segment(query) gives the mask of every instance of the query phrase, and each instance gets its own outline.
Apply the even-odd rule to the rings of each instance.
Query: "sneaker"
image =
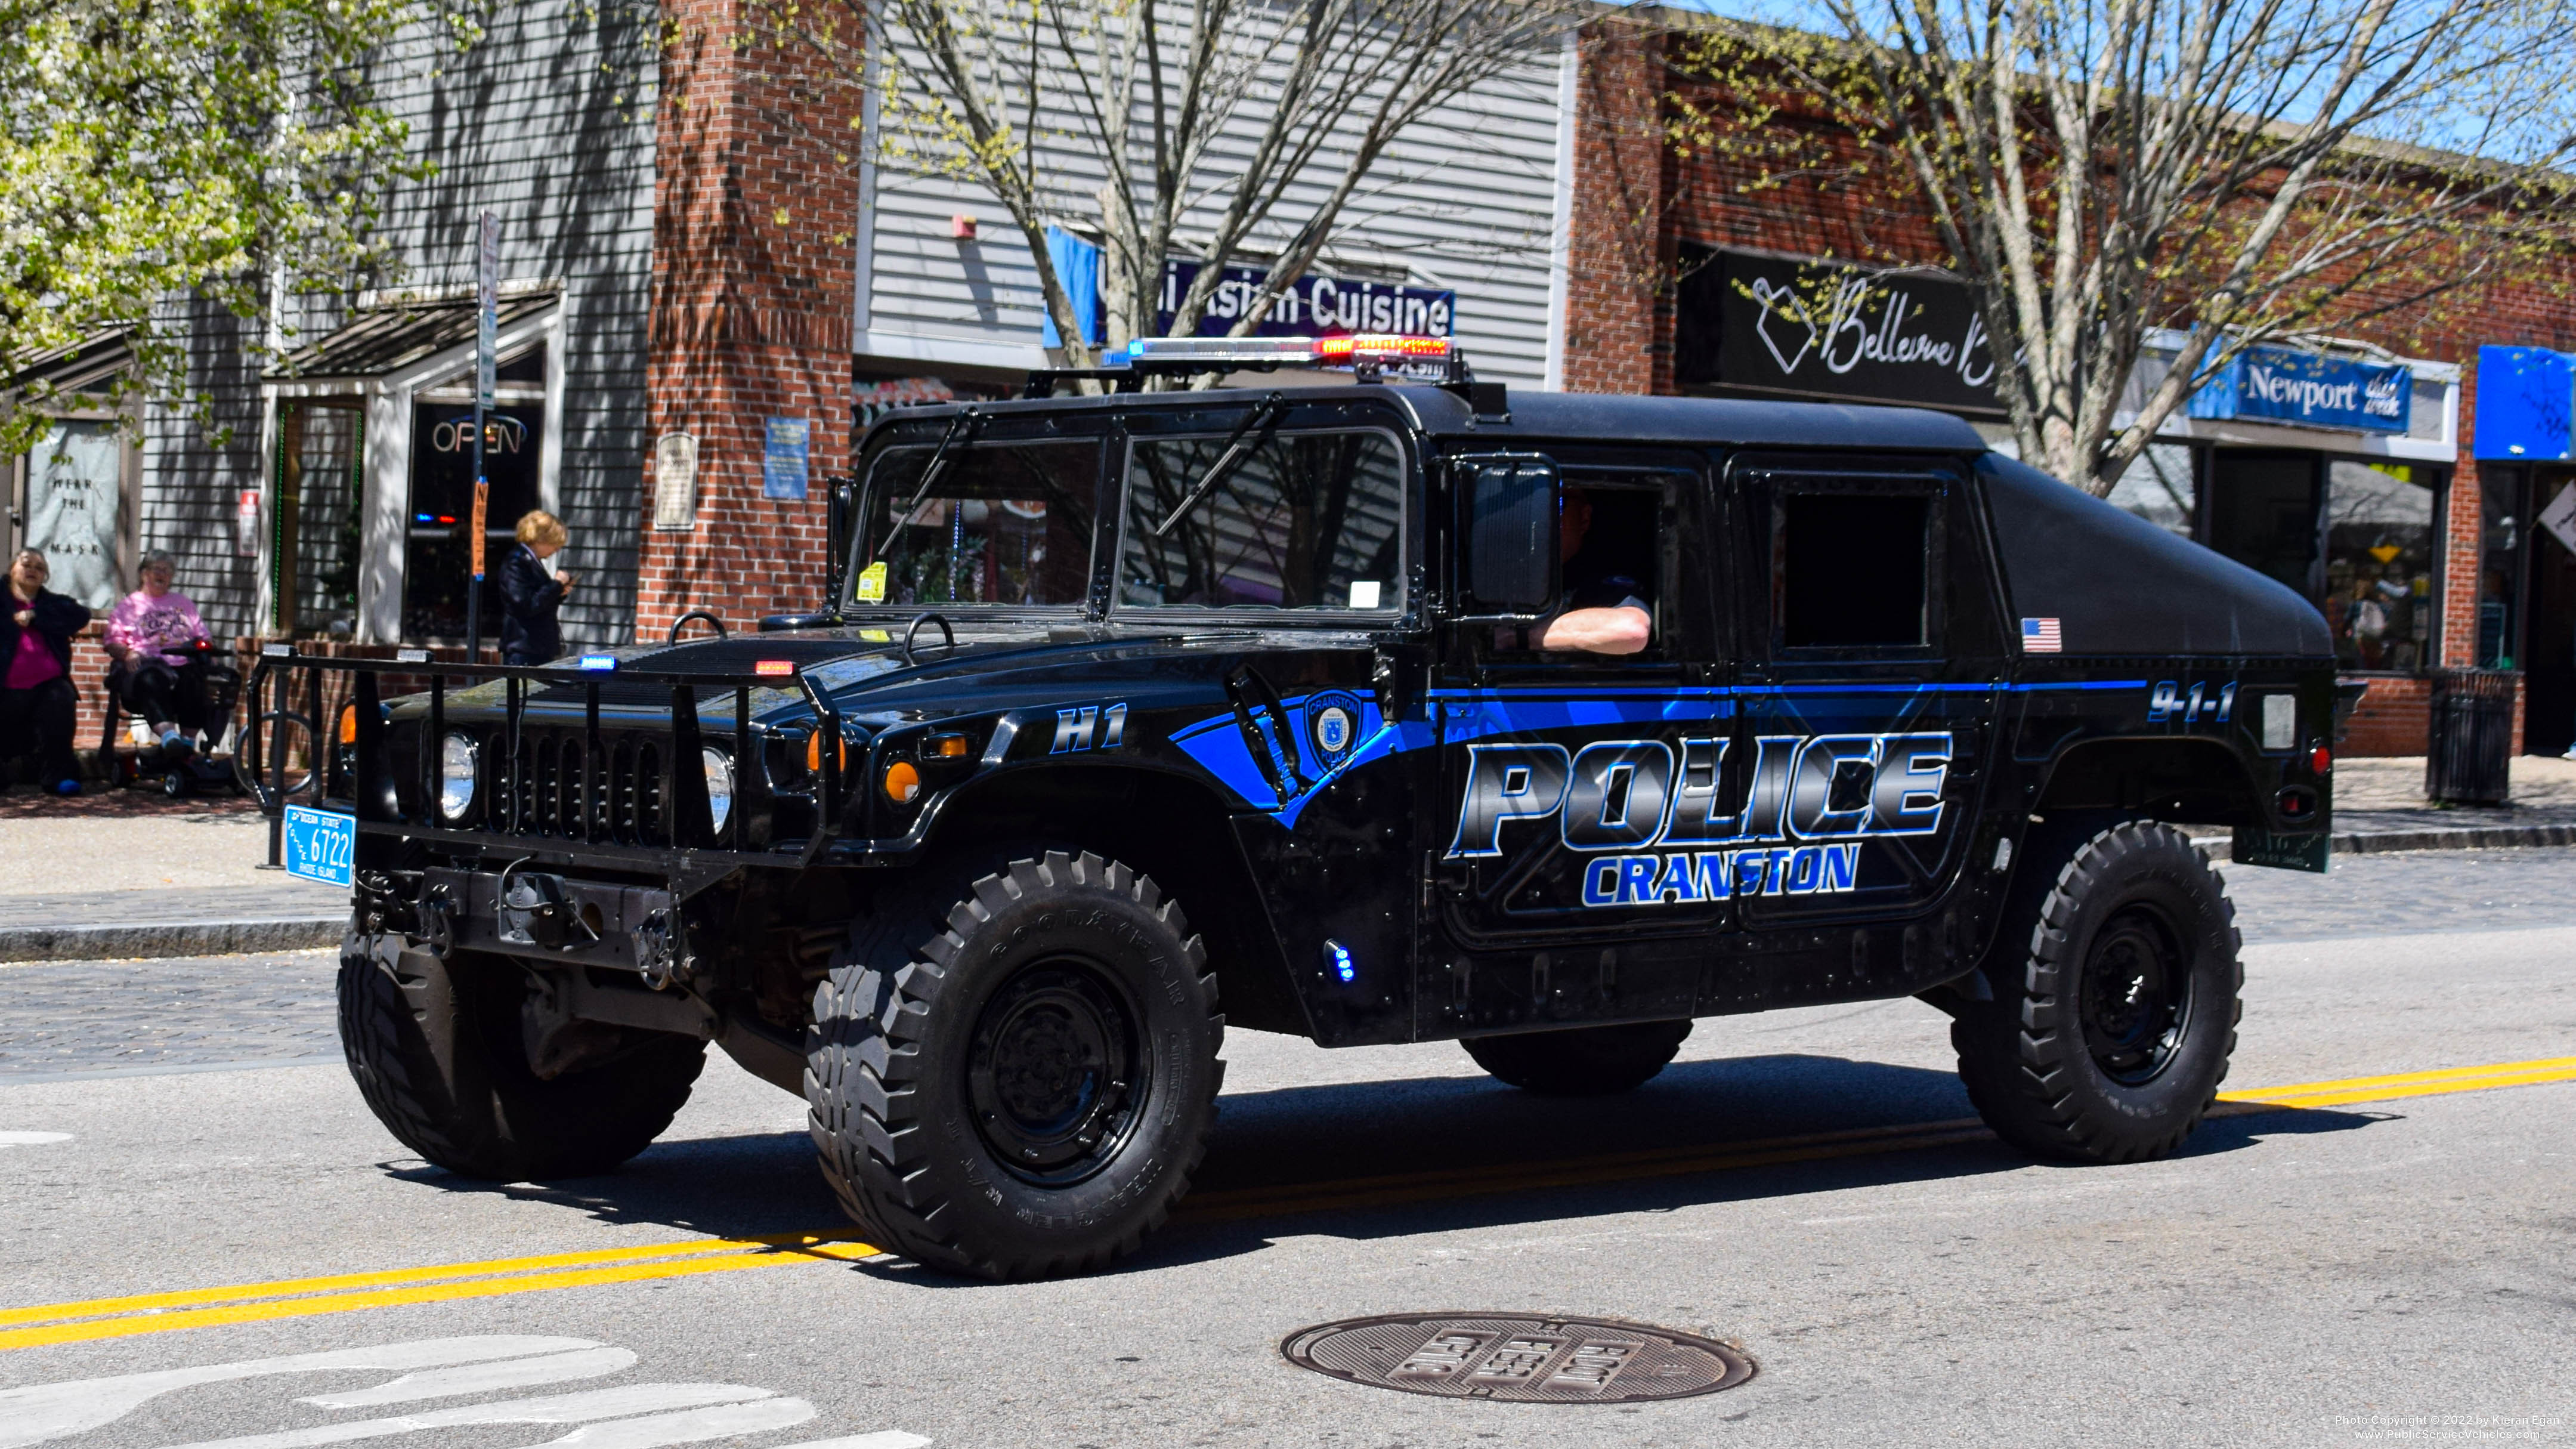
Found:
[[[81,782],[75,778],[67,778],[57,783],[54,788],[57,796],[70,797],[79,795],[82,790]]]
[[[192,754],[195,748],[194,743],[189,737],[174,729],[163,735],[160,742],[161,748],[165,756],[176,758]]]

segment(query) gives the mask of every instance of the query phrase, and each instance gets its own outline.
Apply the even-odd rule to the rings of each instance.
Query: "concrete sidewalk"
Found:
[[[345,893],[257,868],[266,851],[266,820],[230,802],[150,803],[131,791],[122,796],[55,803],[11,798],[0,821],[0,961],[187,957],[336,946],[348,920]],[[2513,761],[2513,805],[2499,809],[2436,808],[2422,800],[2423,758],[2342,760],[2335,773],[2335,849],[2338,853],[2576,845],[2576,761],[2524,756]],[[2205,842],[2224,856],[2224,833]]]
[[[0,823],[0,961],[192,956],[337,945],[349,914],[345,892],[257,868],[266,855],[266,820],[229,802],[181,802],[148,809],[138,791],[100,798],[83,797],[40,811],[15,798]]]

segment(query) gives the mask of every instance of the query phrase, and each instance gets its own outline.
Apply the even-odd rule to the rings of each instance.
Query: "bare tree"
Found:
[[[1438,108],[1549,52],[1577,17],[1577,0],[844,0],[754,0],[755,22],[770,44],[805,46],[845,79],[877,89],[888,158],[902,168],[965,175],[994,192],[1027,242],[1054,326],[1076,366],[1097,360],[1046,242],[1050,224],[1098,236],[1106,347],[1155,334],[1167,262],[1193,259],[1198,271],[1171,311],[1171,335],[1196,332],[1231,262],[1261,256],[1267,279],[1241,306],[1232,331],[1247,334],[1334,240],[1337,224],[1397,139]]]
[[[1809,30],[1729,25],[1706,28],[1677,45],[1683,71],[1698,81],[1678,103],[1680,145],[1745,153],[1767,183],[1817,161],[1760,141],[1786,115],[1842,127],[1882,167],[1875,183],[1910,189],[1997,340],[1995,382],[2025,457],[2105,494],[2179,405],[2251,346],[2400,320],[2519,264],[2565,274],[2566,164],[2576,152],[2568,89],[2555,73],[2572,13],[2567,0],[1806,0]],[[2123,397],[2152,327],[2188,328],[2168,371],[2139,397]]]

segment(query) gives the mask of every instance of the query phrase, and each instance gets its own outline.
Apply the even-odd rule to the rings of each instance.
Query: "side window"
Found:
[[[853,602],[860,604],[1070,606],[1084,603],[1089,591],[1091,547],[1101,445],[1095,441],[1057,440],[1027,443],[983,442],[952,447],[947,464],[925,494],[920,483],[935,448],[909,445],[880,453],[869,471],[858,565],[852,571]]]
[[[1117,598],[1122,608],[1297,609],[1394,613],[1403,607],[1405,455],[1392,435],[1375,431],[1276,434],[1237,455],[1229,467],[1224,435],[1138,439],[1130,446]]]
[[[1777,492],[1773,523],[1775,646],[1791,650],[1919,652],[1938,645],[1937,578],[1943,554],[1936,494],[1928,488],[1843,489],[1783,483]]]

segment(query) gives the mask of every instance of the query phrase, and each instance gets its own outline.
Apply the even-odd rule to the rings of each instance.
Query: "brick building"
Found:
[[[2423,753],[2433,670],[2518,669],[2527,677],[2528,749],[2556,753],[2576,743],[2576,555],[2535,518],[2571,482],[2566,348],[2576,347],[2576,302],[2545,278],[2530,278],[2446,306],[2439,319],[2398,316],[2339,345],[2264,355],[2260,364],[2350,382],[2378,411],[2283,410],[2243,387],[2205,389],[2116,486],[2111,500],[2302,590],[2327,614],[2349,675],[2369,682],[2345,747],[2358,755]],[[1575,124],[1575,190],[1566,291],[1567,386],[1575,390],[1790,397],[1931,405],[1961,414],[1997,445],[2012,446],[1983,358],[1987,343],[1961,282],[1938,269],[1941,249],[1920,210],[1851,180],[1857,171],[1818,165],[1785,186],[1757,189],[1745,164],[1718,154],[1679,155],[1666,141],[1673,97],[1694,83],[1670,66],[1675,35],[1640,19],[1597,25],[1585,35]],[[2507,366],[2517,392],[2556,387],[2556,436],[2520,445],[2476,424],[2482,348],[2488,373]],[[1843,272],[1850,312],[1831,312],[1820,338],[1792,306],[1772,307],[1826,257],[1913,260],[1923,265]],[[2179,338],[2152,334],[2134,394],[2158,382]],[[1798,139],[1824,159],[1852,159],[1847,135],[1818,124]]]

